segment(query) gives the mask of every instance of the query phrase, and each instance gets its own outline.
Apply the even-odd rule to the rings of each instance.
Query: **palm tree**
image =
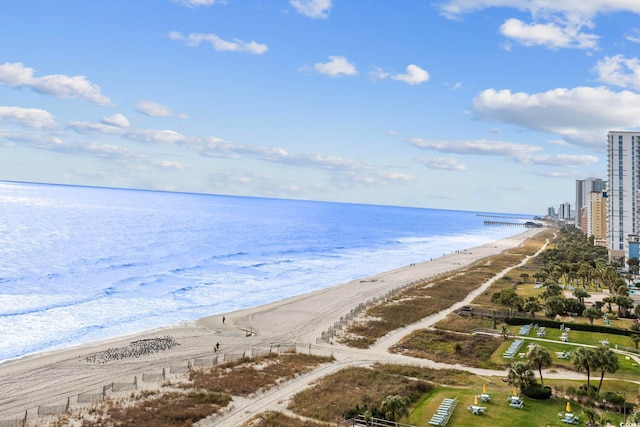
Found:
[[[387,420],[391,421],[395,421],[401,417],[408,414],[407,403],[407,399],[398,395],[391,395],[386,397],[381,406],[381,410]]]
[[[551,366],[552,360],[550,353],[545,348],[535,344],[527,354],[527,359],[530,367],[538,370],[541,379],[541,383],[543,386],[542,368]]]
[[[635,345],[636,350],[638,350],[639,345],[640,341],[640,334],[634,333],[635,334],[631,334],[631,339]]]
[[[509,368],[507,378],[510,385],[514,386],[519,388],[521,392],[529,387],[533,384],[534,380],[534,375],[528,365],[523,362],[513,362]]]
[[[619,367],[618,363],[618,359],[615,353],[608,347],[601,346],[592,351],[594,364],[593,365],[594,369],[601,369],[601,375],[599,384],[598,389],[598,394],[600,391],[604,376],[605,372],[610,373],[615,373]]]
[[[592,306],[592,307],[587,308],[582,312],[582,316],[589,318],[590,324],[593,324],[594,319],[601,317],[602,314],[601,311]]]
[[[574,291],[574,296],[579,300],[581,304],[585,304],[584,303],[585,298],[587,298],[591,296],[587,291],[581,288],[576,288]]]
[[[540,310],[542,308],[537,298],[533,296],[528,296],[524,301],[523,308],[525,311],[530,313],[531,317],[531,318],[535,318],[535,312]]]
[[[589,348],[585,347],[578,347],[573,353],[571,360],[572,366],[579,372],[586,372],[587,376],[587,390],[590,386],[590,376],[591,370],[594,366],[593,350]]]

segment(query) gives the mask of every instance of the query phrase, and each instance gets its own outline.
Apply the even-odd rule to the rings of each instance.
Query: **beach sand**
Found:
[[[92,343],[72,348],[29,356],[0,364],[0,421],[4,420],[37,417],[38,406],[63,405],[70,401],[72,406],[80,393],[101,393],[105,385],[115,382],[130,383],[136,378],[140,382],[144,375],[170,372],[171,367],[183,367],[197,359],[212,358],[217,354],[244,354],[254,349],[267,349],[280,345],[295,345],[299,348],[325,349],[329,355],[339,346],[333,344],[316,342],[323,332],[361,303],[369,301],[405,284],[462,268],[476,261],[516,246],[542,230],[529,229],[521,234],[481,246],[332,287],[265,305],[230,313],[221,314],[125,337]],[[139,357],[129,357],[104,363],[88,362],[86,357],[109,349],[126,347],[131,341],[171,336],[179,345],[171,349]],[[214,352],[215,343],[220,343],[219,353]]]

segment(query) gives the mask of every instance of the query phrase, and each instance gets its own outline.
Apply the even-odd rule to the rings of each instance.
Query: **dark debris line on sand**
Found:
[[[105,363],[110,361],[119,360],[130,358],[134,358],[164,351],[172,349],[180,344],[171,336],[163,336],[165,337],[139,340],[131,342],[126,347],[110,348],[106,350],[90,354],[84,357],[86,362],[93,363]]]

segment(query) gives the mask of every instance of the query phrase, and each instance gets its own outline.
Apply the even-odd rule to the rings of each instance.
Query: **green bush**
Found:
[[[523,394],[528,397],[532,399],[539,400],[546,400],[550,398],[552,394],[552,389],[547,386],[543,387],[535,383],[534,385],[524,390],[523,389]]]

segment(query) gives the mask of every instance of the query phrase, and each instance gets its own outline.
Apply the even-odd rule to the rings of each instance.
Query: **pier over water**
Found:
[[[542,228],[543,226],[542,224],[530,221],[522,223],[502,221],[485,220],[483,225],[492,226],[502,226],[515,227],[538,228]]]

